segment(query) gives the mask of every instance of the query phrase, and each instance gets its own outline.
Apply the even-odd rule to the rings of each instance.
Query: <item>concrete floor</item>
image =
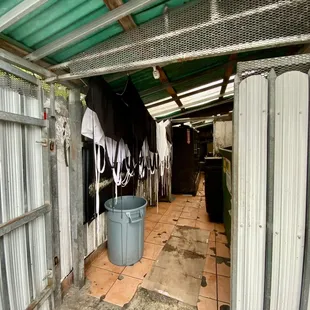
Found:
[[[223,224],[211,223],[206,212],[203,185],[202,181],[196,197],[178,195],[173,203],[160,203],[159,212],[154,208],[147,208],[145,224],[145,241],[143,259],[133,266],[125,267],[115,266],[109,262],[106,251],[97,258],[86,271],[87,284],[81,291],[71,290],[66,297],[60,310],[91,310],[95,309],[104,310],[117,310],[121,309],[140,310],[195,310],[229,310],[230,292],[230,254]],[[201,277],[201,283],[197,306],[190,306],[179,301],[145,289],[140,286],[158,260],[159,256],[170,237],[176,226],[182,226],[193,227],[210,233],[207,254]]]

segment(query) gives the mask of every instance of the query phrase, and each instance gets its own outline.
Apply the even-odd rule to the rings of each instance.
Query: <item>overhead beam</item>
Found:
[[[42,47],[26,56],[26,60],[35,61],[60,50],[67,46],[71,45],[96,32],[108,26],[122,18],[141,9],[146,6],[156,2],[158,0],[130,0],[130,1],[120,6],[98,18],[92,22],[83,26],[52,42]]]
[[[123,17],[118,20],[119,23],[125,31],[127,31],[136,28],[136,25],[131,15],[128,15]],[[109,10],[113,10],[123,5],[124,4],[123,0],[103,0],[106,5],[109,9]]]
[[[166,85],[166,90],[168,93],[176,103],[183,111],[184,109],[183,105],[178,96],[175,90],[171,85],[169,80],[165,72],[161,67],[157,66],[156,68],[159,72],[160,76],[159,78],[161,83]]]
[[[51,78],[56,77],[56,74],[40,66],[25,59],[15,55],[1,48],[0,49],[0,60],[2,60],[8,63],[24,69],[37,74],[45,78]],[[77,88],[77,85],[70,82],[64,81],[60,82],[65,86],[69,88]]]
[[[225,94],[228,83],[231,76],[235,70],[236,65],[237,61],[237,54],[232,54],[231,56],[230,54],[229,60],[230,64],[226,66],[225,73],[224,72],[223,82],[220,93],[219,99],[222,99]]]
[[[23,58],[33,51],[28,48],[24,47],[20,44],[2,34],[0,34],[0,45],[2,49],[10,53],[19,57]],[[39,60],[35,62],[37,65],[50,71],[51,63],[44,60]],[[80,87],[80,88],[84,87],[85,83],[81,80],[72,80],[71,84],[75,84],[75,87]],[[57,74],[64,74],[68,73],[64,70],[58,69],[58,70],[52,73]]]
[[[17,22],[25,16],[39,7],[46,3],[49,0],[24,0],[19,4],[2,16],[0,18],[0,32],[4,31],[6,29],[12,25]]]
[[[6,62],[2,60],[0,60],[0,69],[5,71],[6,72],[7,72],[21,78],[33,84],[38,85],[39,85],[39,83],[36,77],[24,71],[17,68],[18,67],[13,66]]]

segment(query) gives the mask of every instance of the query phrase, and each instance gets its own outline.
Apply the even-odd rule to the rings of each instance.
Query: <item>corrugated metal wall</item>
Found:
[[[308,124],[309,86],[307,74],[300,72],[287,72],[276,78],[275,85],[275,111],[274,115],[275,121],[274,170],[273,228],[272,268],[270,309],[279,310],[286,310],[299,309],[302,280],[303,262],[305,233],[307,174],[307,158]]]
[[[252,309],[263,310],[265,251],[266,219],[266,186],[267,152],[267,126],[268,82],[263,76],[253,76],[241,82],[239,89],[239,105],[238,152],[239,156],[238,179],[237,187],[239,200],[238,209],[237,259],[234,263],[237,270],[236,280],[237,284],[236,289],[236,309]],[[234,231],[237,227],[233,227]]]
[[[291,71],[285,72],[277,76],[275,71],[271,69],[268,76],[259,74],[248,77],[240,81],[238,76],[235,82],[234,130],[233,160],[234,164],[234,192],[232,248],[232,310],[310,310],[310,305],[307,301],[309,297],[309,284],[305,272],[309,267],[309,259],[303,260],[310,254],[305,251],[306,226],[308,195],[307,176],[308,166],[309,98],[309,77],[305,72]]]
[[[44,205],[44,191],[42,145],[36,141],[41,141],[41,128],[9,122],[0,121],[0,224],[6,222]],[[46,243],[46,223],[44,215],[14,230],[0,238],[0,262],[1,266],[0,289],[0,309],[24,310],[46,288],[48,275]],[[0,110],[16,114],[42,118],[42,107],[38,99],[24,96],[8,88],[0,87]]]

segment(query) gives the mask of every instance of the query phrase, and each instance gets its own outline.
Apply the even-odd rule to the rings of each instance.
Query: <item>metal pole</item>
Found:
[[[268,127],[267,162],[267,175],[266,218],[266,229],[265,272],[264,306],[264,310],[270,309],[271,290],[272,268],[273,237],[273,218],[274,196],[274,166],[275,144],[275,89],[276,73],[272,68],[268,76]]]
[[[50,84],[50,100],[49,123],[49,144],[50,160],[50,170],[51,192],[52,215],[53,233],[53,245],[54,271],[53,275],[54,281],[54,299],[56,307],[60,306],[61,302],[61,271],[60,248],[60,238],[59,215],[58,192],[58,183],[57,160],[56,135],[56,127],[55,104],[55,95],[54,84]]]
[[[69,171],[70,189],[70,209],[71,215],[72,239],[74,286],[79,288],[83,287],[84,283],[84,239],[83,216],[83,193],[82,170],[82,153],[81,130],[82,108],[80,100],[80,91],[77,89],[71,89],[69,95],[69,121],[71,132],[70,157]]]

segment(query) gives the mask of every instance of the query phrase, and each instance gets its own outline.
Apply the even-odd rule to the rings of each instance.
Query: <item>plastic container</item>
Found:
[[[110,199],[105,202],[105,206],[108,211],[107,213],[108,243],[108,256],[111,263],[121,266],[126,266],[134,264],[142,258],[144,247],[144,223],[147,201],[143,198],[132,196],[121,196],[121,197]]]

